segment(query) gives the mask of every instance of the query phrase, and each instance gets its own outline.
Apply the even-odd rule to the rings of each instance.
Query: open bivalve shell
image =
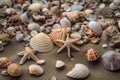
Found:
[[[85,65],[81,64],[75,64],[75,67],[70,71],[66,74],[67,76],[71,78],[76,79],[86,78],[89,74],[89,70]]]
[[[31,38],[30,42],[30,46],[35,50],[39,52],[48,52],[52,50],[54,46],[51,40],[46,34],[41,32],[42,33],[40,33],[36,35],[32,38]]]

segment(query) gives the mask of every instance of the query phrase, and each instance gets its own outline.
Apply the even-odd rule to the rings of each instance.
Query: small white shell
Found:
[[[90,21],[88,25],[89,28],[97,34],[100,35],[102,33],[102,29],[99,23],[95,21]]]
[[[37,76],[42,75],[44,72],[42,67],[38,65],[34,64],[33,64],[29,66],[29,70],[30,74],[36,75]]]
[[[63,61],[59,60],[57,60],[55,66],[56,68],[60,68],[64,66],[65,64]]]
[[[68,77],[75,79],[79,79],[87,77],[89,74],[89,70],[85,65],[81,64],[75,64],[75,67],[65,75],[69,76]]]
[[[32,24],[31,22],[28,26],[29,31],[30,30],[34,30],[39,31],[40,25],[34,22]]]
[[[60,23],[62,27],[71,27],[71,22],[66,18],[64,18],[60,20]]]
[[[14,11],[16,10],[12,8],[7,8],[6,11],[7,14],[12,14],[13,10]]]
[[[102,2],[99,6],[100,9],[104,8],[105,6],[104,2],[103,4]]]
[[[70,37],[73,39],[80,39],[81,37],[81,36],[78,32],[74,32],[70,34]]]

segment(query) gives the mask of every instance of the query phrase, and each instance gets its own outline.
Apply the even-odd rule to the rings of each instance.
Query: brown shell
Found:
[[[70,32],[71,29],[69,27],[67,28],[62,28],[56,29],[52,29],[52,31],[49,35],[49,36],[53,42],[54,43],[59,47],[61,47],[63,44],[55,41],[58,40],[65,40],[67,33]]]
[[[11,64],[13,62],[11,60],[6,57],[1,57],[0,60],[0,68],[4,68]]]
[[[97,60],[100,56],[98,52],[97,51],[97,50],[91,48],[91,49],[88,50],[86,56],[87,54],[87,60],[89,61],[93,61]]]

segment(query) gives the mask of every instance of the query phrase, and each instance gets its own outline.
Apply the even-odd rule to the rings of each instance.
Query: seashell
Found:
[[[107,44],[103,44],[102,46],[103,48],[107,48],[109,46]]]
[[[91,48],[90,50],[89,48],[86,54],[88,62],[89,61],[94,61],[100,58],[100,56],[97,50]]]
[[[46,22],[47,25],[51,25],[54,24],[55,21],[52,19],[47,19]]]
[[[103,31],[101,37],[102,40],[107,40],[108,38],[108,36],[105,31]]]
[[[81,23],[76,23],[76,24],[72,26],[72,30],[75,31],[79,31],[81,26]]]
[[[102,61],[103,65],[106,69],[111,71],[115,71],[120,69],[120,53],[116,51],[108,51],[104,53],[102,57]]]
[[[120,1],[118,0],[114,0],[113,3],[118,6],[120,6]]]
[[[55,41],[58,40],[65,40],[67,33],[70,32],[71,28],[70,30],[70,27],[66,27],[68,28],[62,28],[56,29],[52,29],[52,31],[49,35],[51,39],[53,42],[54,43],[59,47],[61,47],[63,44]]]
[[[13,27],[9,27],[8,26],[7,31],[12,32],[16,32],[16,29]]]
[[[7,24],[7,20],[5,19],[1,19],[0,22],[2,25],[6,25]]]
[[[71,11],[81,11],[83,8],[83,6],[79,5],[72,5],[71,7]]]
[[[45,31],[48,35],[52,30],[52,27],[50,26],[46,28],[45,27]]]
[[[38,32],[34,30],[33,29],[30,33],[30,34],[32,37],[38,34]]]
[[[43,15],[37,14],[39,13],[33,13],[33,15],[32,15],[35,20],[45,20],[45,16]]]
[[[69,11],[71,11],[70,5],[69,7],[68,5],[64,7],[64,10],[68,12]]]
[[[58,15],[59,14],[59,10],[58,6],[55,6],[50,9],[50,13],[54,16]]]
[[[87,16],[93,13],[94,11],[90,9],[85,9],[87,10],[84,10],[85,15]]]
[[[99,35],[102,33],[102,29],[99,23],[95,21],[90,21],[88,25],[89,28],[94,32]]]
[[[34,22],[29,24],[28,25],[28,30],[34,30],[39,31],[40,25]]]
[[[74,32],[70,34],[70,38],[75,39],[81,39],[81,35],[77,32]]]
[[[42,67],[38,65],[34,64],[33,64],[29,66],[29,73],[37,76],[42,75],[44,72]]]
[[[86,27],[84,29],[84,33],[88,35],[93,35],[94,34],[92,30]]]
[[[39,30],[41,32],[43,32],[45,30],[45,26],[41,26]]]
[[[99,6],[100,9],[104,8],[106,5],[103,3],[102,2]]]
[[[64,18],[60,20],[60,23],[62,27],[71,27],[71,22],[66,18]]]
[[[100,42],[100,38],[95,37],[91,37],[93,38],[90,38],[90,42],[95,44]]]
[[[59,60],[57,60],[55,66],[57,68],[62,68],[65,64],[63,61]]]
[[[21,66],[15,63],[13,63],[9,65],[7,69],[7,72],[9,75],[14,77],[19,76],[22,74],[22,68],[20,67]]]
[[[11,0],[4,0],[4,2],[3,0],[4,4],[10,7],[11,7],[13,3],[12,2]]]
[[[43,12],[47,14],[49,14],[50,10],[47,8],[43,8],[42,11]]]
[[[24,37],[24,34],[20,33],[21,34],[16,34],[15,38],[16,38],[17,41],[23,41]]]
[[[4,48],[1,42],[0,45],[0,51],[1,53],[4,49]]]
[[[11,14],[16,11],[15,10],[14,8],[7,8],[5,12],[8,14]]]
[[[90,14],[86,16],[86,19],[90,21],[96,21],[97,17],[95,14]]]
[[[113,10],[117,9],[118,7],[113,3],[112,2],[109,6],[109,8],[111,8]]]
[[[52,26],[54,30],[55,29],[61,28],[60,24],[55,24]]]
[[[0,60],[0,68],[4,68],[9,66],[7,65],[10,65],[12,62],[9,58],[5,57],[1,57]]]
[[[89,70],[85,65],[81,64],[75,64],[75,67],[65,75],[69,76],[68,77],[75,79],[79,79],[87,77],[89,74]]]
[[[28,10],[30,10],[34,12],[40,12],[38,11],[42,10],[43,6],[39,3],[32,3],[28,8]]]
[[[120,27],[120,21],[119,19],[118,23],[119,29]]]
[[[39,52],[48,52],[52,50],[54,46],[52,42],[48,36],[46,34],[41,32],[42,33],[40,33],[36,35],[32,38],[31,38],[30,42],[30,46],[35,50]]]

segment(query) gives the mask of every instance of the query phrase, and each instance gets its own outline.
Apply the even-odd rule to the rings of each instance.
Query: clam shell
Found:
[[[10,76],[15,76],[13,77],[20,76],[22,73],[22,68],[20,67],[21,66],[15,63],[13,63],[9,65],[7,69],[7,71]]]
[[[71,27],[71,22],[66,18],[64,18],[60,20],[60,23],[62,27]]]
[[[5,57],[1,57],[0,60],[0,68],[8,67],[8,64],[9,66],[12,62],[9,58]]]
[[[68,77],[75,79],[79,79],[87,77],[89,74],[89,70],[85,65],[81,64],[75,64],[75,67],[65,75],[69,76]]]
[[[28,30],[34,30],[39,31],[40,25],[34,22],[29,24],[28,25]]]
[[[42,75],[44,72],[43,68],[41,66],[34,64],[33,64],[29,66],[29,73],[37,76]]]
[[[119,70],[120,68],[120,53],[116,51],[108,51],[104,53],[102,57],[102,62],[104,67],[108,70],[112,71]]]
[[[30,42],[30,46],[35,50],[39,52],[48,52],[52,50],[54,46],[52,42],[48,36],[44,33],[40,33],[36,35],[32,38],[31,38]]]
[[[100,35],[102,33],[102,29],[99,23],[95,21],[90,21],[88,25],[89,28],[97,34]]]
[[[60,68],[64,66],[65,64],[63,61],[59,60],[57,60],[55,66],[56,68]]]

